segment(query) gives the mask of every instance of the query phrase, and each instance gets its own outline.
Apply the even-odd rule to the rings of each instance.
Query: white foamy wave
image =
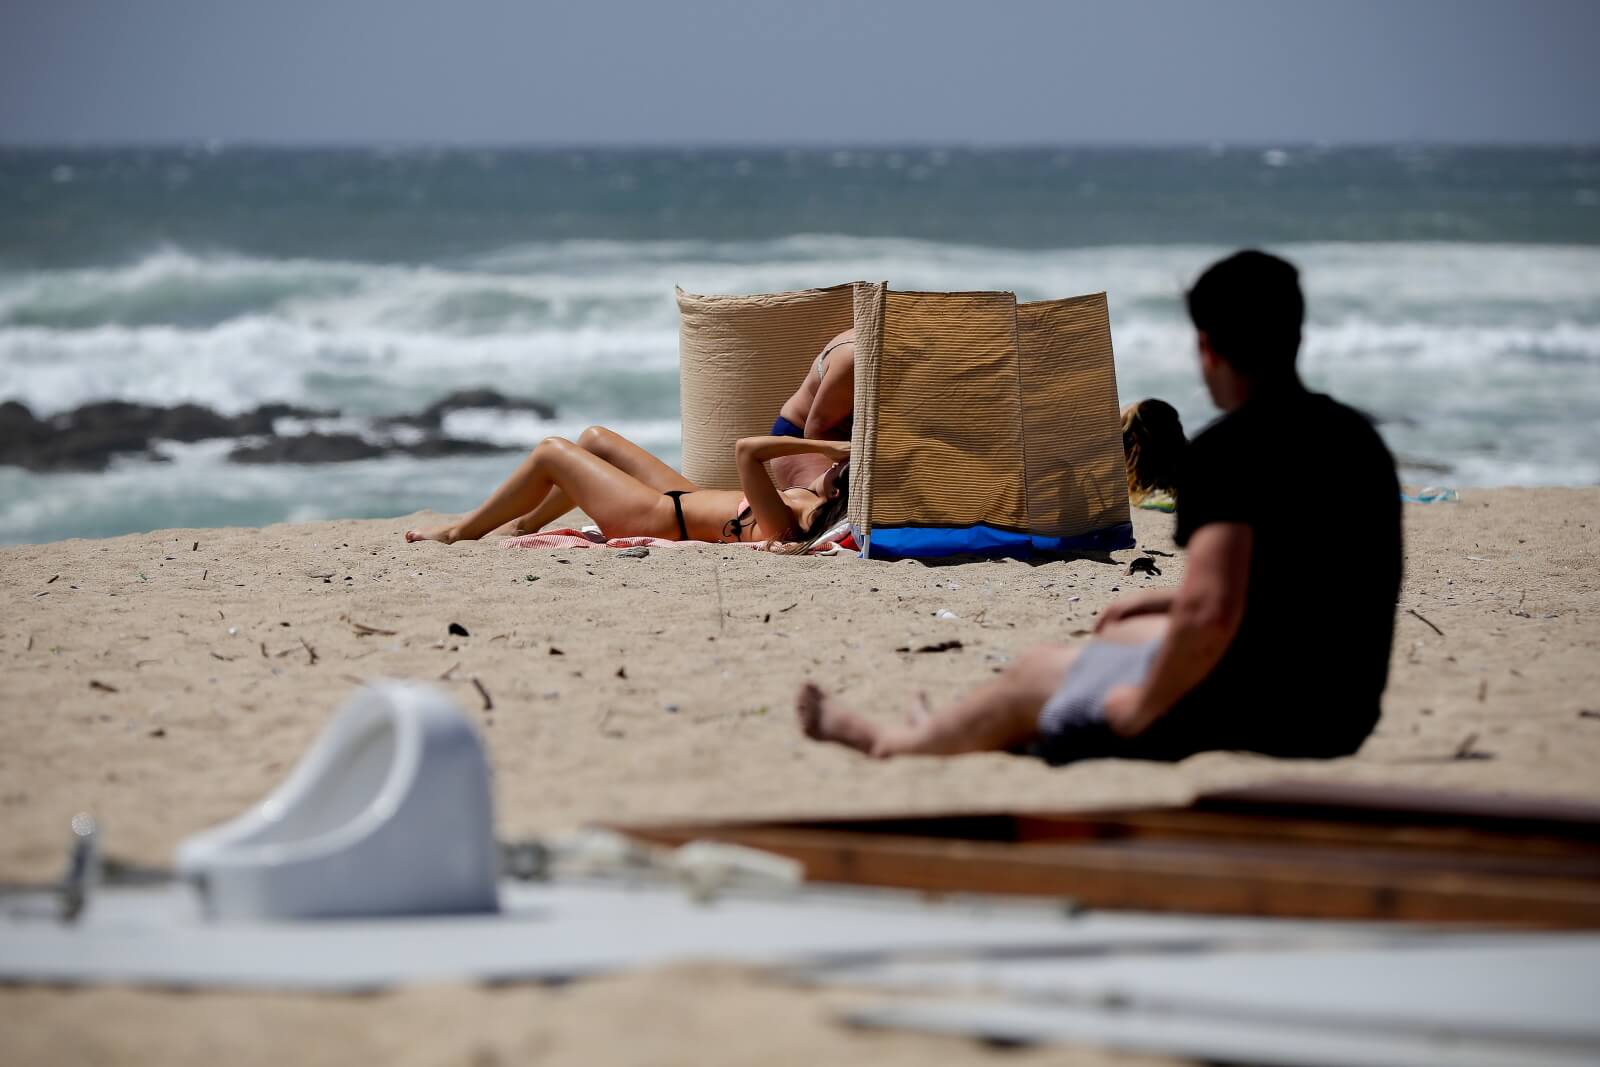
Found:
[[[1543,364],[1582,364],[1600,370],[1600,326],[1557,321],[1544,328],[1383,322],[1367,319],[1314,322],[1306,328],[1300,362],[1301,371],[1309,375],[1351,363],[1375,365],[1375,369],[1403,372],[1427,369],[1442,372],[1517,365],[1530,374]],[[1119,368],[1166,371],[1193,368],[1195,348],[1194,330],[1185,322],[1113,315],[1114,344]]]
[[[0,324],[76,328],[113,323],[206,323],[272,308],[300,296],[341,295],[360,287],[368,270],[349,264],[307,260],[270,260],[221,255],[198,256],[169,246],[126,266],[33,273],[0,278]]]
[[[674,284],[694,291],[748,293],[829,285],[853,278],[883,279],[902,289],[1012,289],[1028,300],[1104,290],[1123,304],[1174,303],[1183,287],[1223,249],[1199,246],[1122,246],[1049,250],[1002,249],[891,238],[805,236],[760,242],[566,242],[524,246],[453,264],[409,266],[195,254],[167,248],[124,267],[25,274],[0,278],[0,325],[75,329],[106,325],[205,326],[256,315],[327,328],[397,328],[466,335],[552,325],[572,327],[672,322]],[[1395,244],[1315,244],[1288,249],[1304,270],[1313,312],[1349,306],[1467,311],[1486,303],[1498,312],[1517,305],[1546,309],[1572,303],[1594,308],[1600,249],[1527,246]]]
[[[545,420],[531,413],[468,409],[451,412],[443,418],[442,429],[447,436],[485,441],[499,445],[533,446],[551,435],[575,440],[594,421],[568,418]],[[610,427],[640,446],[659,455],[676,451],[680,443],[680,421],[675,419],[633,420]]]
[[[1011,289],[1027,300],[1106,290],[1122,306],[1160,305],[1175,308],[1183,287],[1223,249],[1199,246],[1122,246],[1052,250],[1014,250],[890,238],[803,236],[763,242],[565,242],[524,246],[452,264],[408,266],[194,254],[169,247],[123,267],[0,276],[0,328],[37,327],[71,330],[108,326],[205,327],[255,317],[330,330],[402,330],[466,336],[553,327],[563,329],[669,326],[675,321],[673,285],[708,293],[749,293],[831,285],[854,278],[885,279],[905,290]],[[1286,249],[1303,269],[1314,315],[1386,309],[1402,317],[1505,315],[1523,309],[1541,316],[1578,306],[1594,317],[1600,249],[1444,244],[1313,244]]]
[[[93,400],[115,398],[153,404],[202,403],[224,412],[237,412],[267,401],[350,407],[356,410],[396,412],[464,386],[492,383],[506,391],[540,395],[549,382],[569,379],[576,373],[603,375],[616,370],[675,372],[677,356],[676,328],[624,331],[590,327],[463,338],[390,330],[340,329],[252,317],[199,331],[166,327],[104,327],[72,331],[33,328],[0,330],[0,397],[20,400],[41,413],[52,413]]]

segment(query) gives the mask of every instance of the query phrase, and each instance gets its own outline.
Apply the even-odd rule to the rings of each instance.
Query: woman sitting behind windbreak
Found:
[[[1171,511],[1179,472],[1186,451],[1187,441],[1177,410],[1167,402],[1153,397],[1126,405],[1122,410],[1121,419],[1130,501],[1137,506]]]

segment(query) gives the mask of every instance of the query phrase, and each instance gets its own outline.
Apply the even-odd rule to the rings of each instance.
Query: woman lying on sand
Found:
[[[609,537],[648,536],[669,540],[734,541],[800,541],[802,552],[844,519],[847,507],[849,443],[771,436],[740,439],[736,446],[736,462],[743,491],[702,489],[637,445],[603,427],[590,427],[574,442],[552,437],[539,444],[515,471],[481,506],[454,524],[425,531],[406,531],[406,541],[433,540],[447,543],[476,539],[510,522],[512,535],[534,532],[577,506]],[[833,464],[807,484],[777,489],[763,465],[767,460],[804,453],[823,455]]]

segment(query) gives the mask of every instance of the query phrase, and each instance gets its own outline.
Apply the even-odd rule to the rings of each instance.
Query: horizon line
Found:
[[[12,140],[0,135],[0,151],[191,150],[220,151],[243,150],[418,151],[762,151],[1025,151],[1100,150],[1123,151],[1160,150],[1208,151],[1293,149],[1314,151],[1407,149],[1548,150],[1600,150],[1600,140],[1446,140],[1440,139],[1372,140],[1270,139],[1136,140],[1090,139],[1074,141],[995,141],[929,140],[888,141],[799,139],[792,141],[717,139],[671,141],[583,140],[565,141],[435,141],[416,139],[300,139],[197,137],[192,138]]]

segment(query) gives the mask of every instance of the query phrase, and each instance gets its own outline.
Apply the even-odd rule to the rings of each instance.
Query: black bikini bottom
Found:
[[[681,497],[690,491],[672,490],[663,494],[673,500],[680,540],[686,541],[690,539],[688,534],[683,512]]]

